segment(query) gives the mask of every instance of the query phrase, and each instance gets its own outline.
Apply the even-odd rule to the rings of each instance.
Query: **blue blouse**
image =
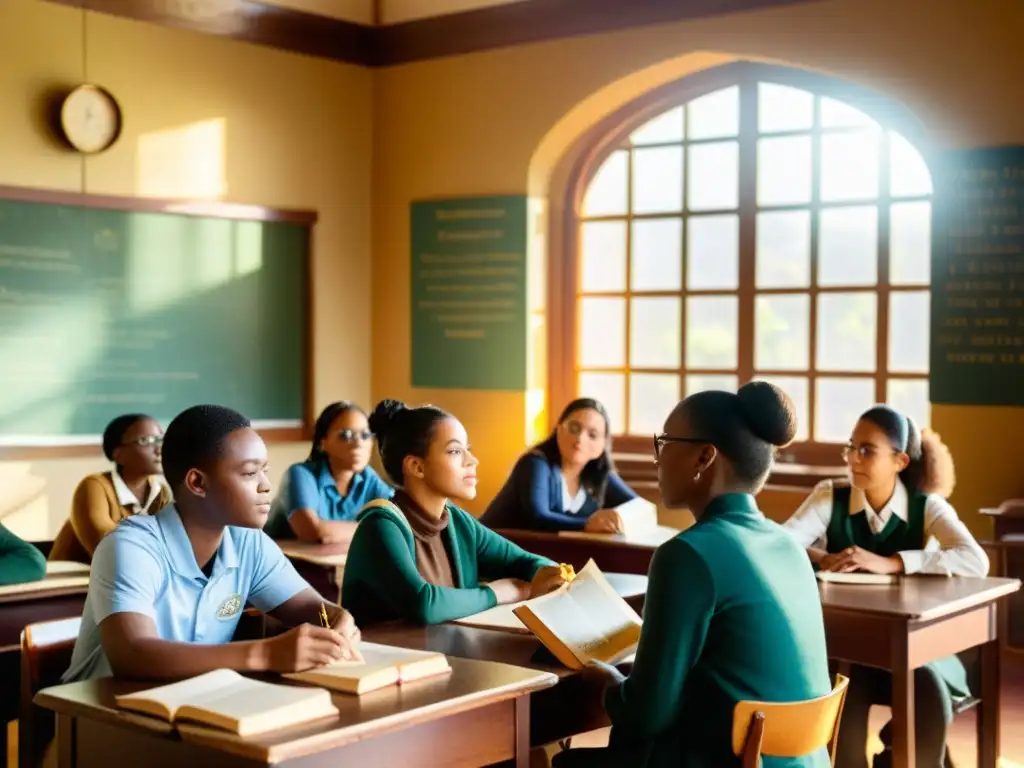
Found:
[[[482,523],[492,528],[531,530],[582,530],[590,516],[599,509],[597,502],[587,491],[586,501],[578,512],[568,512],[564,506],[562,473],[559,465],[551,463],[541,453],[531,451],[520,458],[502,489],[496,495],[480,519]],[[637,497],[636,493],[614,472],[609,475],[603,508],[614,508]]]
[[[390,499],[395,492],[370,466],[353,476],[347,494],[342,496],[326,461],[308,461],[291,465],[285,475],[278,493],[272,505],[265,528],[266,533],[276,539],[296,538],[287,520],[299,509],[312,509],[316,511],[320,519],[328,521],[354,521],[359,512],[368,502],[378,499]]]

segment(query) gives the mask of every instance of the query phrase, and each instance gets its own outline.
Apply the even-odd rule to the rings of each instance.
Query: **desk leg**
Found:
[[[914,687],[914,671],[909,668],[908,646],[909,634],[906,625],[898,624],[893,627],[893,636],[891,641],[892,655],[892,717],[893,763],[894,768],[916,768],[916,748],[914,706],[915,702]]]
[[[979,768],[996,768],[1000,751],[1000,642],[997,640],[981,645],[981,688],[977,719],[977,756]]]
[[[515,699],[514,721],[515,741],[515,753],[514,758],[516,768],[530,768],[531,756],[530,729],[530,695],[524,695]]]
[[[76,724],[74,718],[68,715],[57,713],[56,718],[55,737],[51,748],[55,748],[57,753],[57,762],[58,768],[74,768],[76,751],[75,746],[75,732]]]

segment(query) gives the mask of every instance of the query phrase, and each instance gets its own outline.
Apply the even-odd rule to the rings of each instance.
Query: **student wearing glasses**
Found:
[[[581,530],[596,533],[621,533],[624,523],[615,508],[638,499],[637,494],[625,484],[615,471],[611,455],[611,433],[609,417],[604,406],[595,399],[581,398],[572,402],[564,409],[552,434],[519,459],[506,483],[494,498],[481,518],[481,522],[492,528],[539,530]]]
[[[876,405],[860,417],[843,452],[847,463],[848,479],[821,481],[785,526],[806,551],[815,567],[830,571],[982,577],[988,573],[988,558],[946,499],[955,484],[952,456],[934,432],[920,430],[910,418],[886,405]],[[969,695],[966,670],[955,655],[915,670],[916,751],[919,766],[943,766],[948,725],[952,721],[953,701]],[[892,676],[886,671],[854,666],[844,711],[836,763],[841,768],[866,765],[865,752],[869,710],[872,704],[890,704]],[[891,760],[891,738],[888,725],[881,734],[884,751],[875,758],[874,766],[888,765]]]
[[[164,431],[154,418],[141,414],[129,414],[114,418],[103,432],[102,441],[104,456],[115,465],[110,471],[88,476],[80,482],[74,493],[69,519],[59,531],[49,555],[50,560],[89,563],[101,539],[113,530],[122,519],[138,514],[154,514],[171,502],[171,493],[162,478],[161,455]]]
[[[369,501],[391,498],[394,492],[369,465],[373,439],[366,413],[351,401],[330,403],[322,412],[316,422],[310,455],[306,461],[293,465],[288,469],[272,507],[265,532],[275,539],[297,538],[302,541],[324,543],[348,543],[355,531],[357,514]]]

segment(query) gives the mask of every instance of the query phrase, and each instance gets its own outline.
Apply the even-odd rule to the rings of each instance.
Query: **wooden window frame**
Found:
[[[579,236],[582,221],[600,218],[581,216],[583,198],[594,175],[611,153],[621,148],[634,130],[665,111],[717,90],[735,85],[740,86],[739,179],[739,289],[734,291],[688,291],[684,286],[670,295],[683,297],[683,342],[685,346],[685,296],[703,293],[738,296],[738,369],[720,372],[738,375],[741,385],[753,375],[752,355],[743,352],[754,348],[754,298],[756,294],[805,294],[812,297],[809,321],[810,360],[807,371],[771,371],[771,376],[807,376],[810,390],[808,413],[813,423],[815,379],[819,377],[874,378],[876,402],[886,401],[886,385],[890,380],[927,378],[927,373],[888,373],[887,349],[889,297],[892,292],[930,290],[930,285],[890,286],[889,281],[889,212],[890,208],[888,130],[899,132],[921,154],[928,168],[932,167],[925,129],[906,107],[878,93],[837,78],[788,67],[737,61],[696,74],[653,90],[621,108],[593,128],[577,146],[578,159],[569,172],[562,233],[551,249],[562,257],[549,260],[550,312],[548,354],[550,418],[552,427],[562,406],[576,396],[578,348]],[[879,195],[872,200],[821,204],[819,192],[821,130],[817,113],[811,130],[772,133],[767,136],[808,135],[812,136],[812,202],[790,206],[767,206],[772,210],[811,210],[810,286],[806,288],[757,289],[753,278],[755,245],[757,136],[757,86],[760,80],[789,86],[840,101],[865,113],[881,125]],[[878,339],[874,373],[816,371],[814,360],[818,294],[870,291],[877,297],[876,324]],[[875,286],[817,286],[818,219],[821,209],[859,205],[874,205],[878,212],[878,277]],[[780,455],[780,460],[797,464],[833,467],[839,464],[839,444],[813,442],[813,432],[805,442],[794,444]],[[624,435],[615,437],[616,454],[653,455],[652,440],[648,436]],[[626,299],[627,347],[630,285],[625,290],[609,292]],[[931,201],[932,195],[896,198],[897,203]],[[656,372],[687,374],[684,357],[679,368]],[[643,368],[631,368],[627,362],[619,372],[645,372]],[[629,220],[634,217],[631,210],[623,217],[608,217]],[[658,292],[643,291],[644,296],[658,296]],[[692,372],[713,375],[715,370]],[[612,368],[602,368],[597,372],[613,372]],[[631,257],[627,246],[627,269]]]

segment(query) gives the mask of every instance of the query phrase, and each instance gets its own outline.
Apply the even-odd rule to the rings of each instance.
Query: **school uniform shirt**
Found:
[[[910,493],[901,481],[897,481],[892,497],[880,511],[872,510],[862,491],[841,480],[826,480],[817,484],[812,492],[784,526],[804,549],[815,547],[831,552],[838,552],[853,544],[884,556],[898,555],[903,562],[905,573],[956,576],[986,576],[989,568],[988,558],[950,504],[941,496]]]
[[[583,530],[590,516],[599,509],[597,502],[585,488],[581,488],[575,497],[570,496],[561,468],[557,463],[551,463],[540,451],[531,451],[519,459],[505,484],[488,506],[480,521],[487,527],[529,530]],[[617,474],[613,472],[609,475],[603,508],[613,508],[637,498],[637,494],[623,482]]]
[[[209,644],[230,642],[246,602],[267,613],[309,587],[272,540],[260,530],[227,526],[207,577],[196,562],[192,547],[175,505],[169,505],[153,516],[137,516],[126,519],[98,545],[91,568],[90,585],[83,612],[81,629],[64,683],[112,675],[112,671],[101,643],[99,624],[115,613],[139,613],[153,620],[160,638],[167,641]]]
[[[50,561],[74,561],[89,564],[101,539],[112,531],[121,520],[134,515],[155,513],[171,502],[172,494],[160,477],[149,477],[146,499],[141,502],[128,487],[115,469],[108,472],[91,475],[82,480],[75,491],[69,517],[57,535],[49,555]]]
[[[347,494],[342,495],[332,474],[328,462],[323,460],[310,460],[290,466],[272,506],[265,529],[273,539],[290,539],[296,537],[287,520],[299,509],[314,509],[319,518],[326,521],[354,521],[362,508],[373,499],[391,499],[395,491],[369,466],[353,476]]]
[[[365,508],[348,550],[343,579],[342,603],[360,626],[397,619],[432,624],[465,617],[497,605],[495,593],[480,582],[513,577],[530,582],[541,567],[555,565],[552,561],[530,554],[484,526],[470,514],[451,504],[446,505],[447,524],[439,531],[428,529],[417,519],[415,531],[410,519],[399,505],[389,502],[374,502]],[[435,567],[439,558],[438,544],[442,545],[448,558],[453,586],[431,583],[423,574],[444,573]],[[422,567],[417,556],[418,544],[421,552],[425,544],[438,554],[432,568]],[[433,534],[441,539],[432,543],[421,541]]]
[[[23,540],[0,524],[0,586],[12,585],[38,581],[44,578],[46,571],[46,561],[40,550],[32,544]]]
[[[787,702],[817,698],[831,691],[822,611],[816,580],[807,555],[780,526],[762,516],[752,495],[728,494],[715,498],[697,523],[661,546],[652,558],[641,636],[630,677],[606,691],[605,706],[612,724],[610,750],[637,756],[630,765],[714,768],[738,763],[732,752],[733,709],[740,700]],[[827,749],[797,759],[763,758],[765,768],[830,766]]]

